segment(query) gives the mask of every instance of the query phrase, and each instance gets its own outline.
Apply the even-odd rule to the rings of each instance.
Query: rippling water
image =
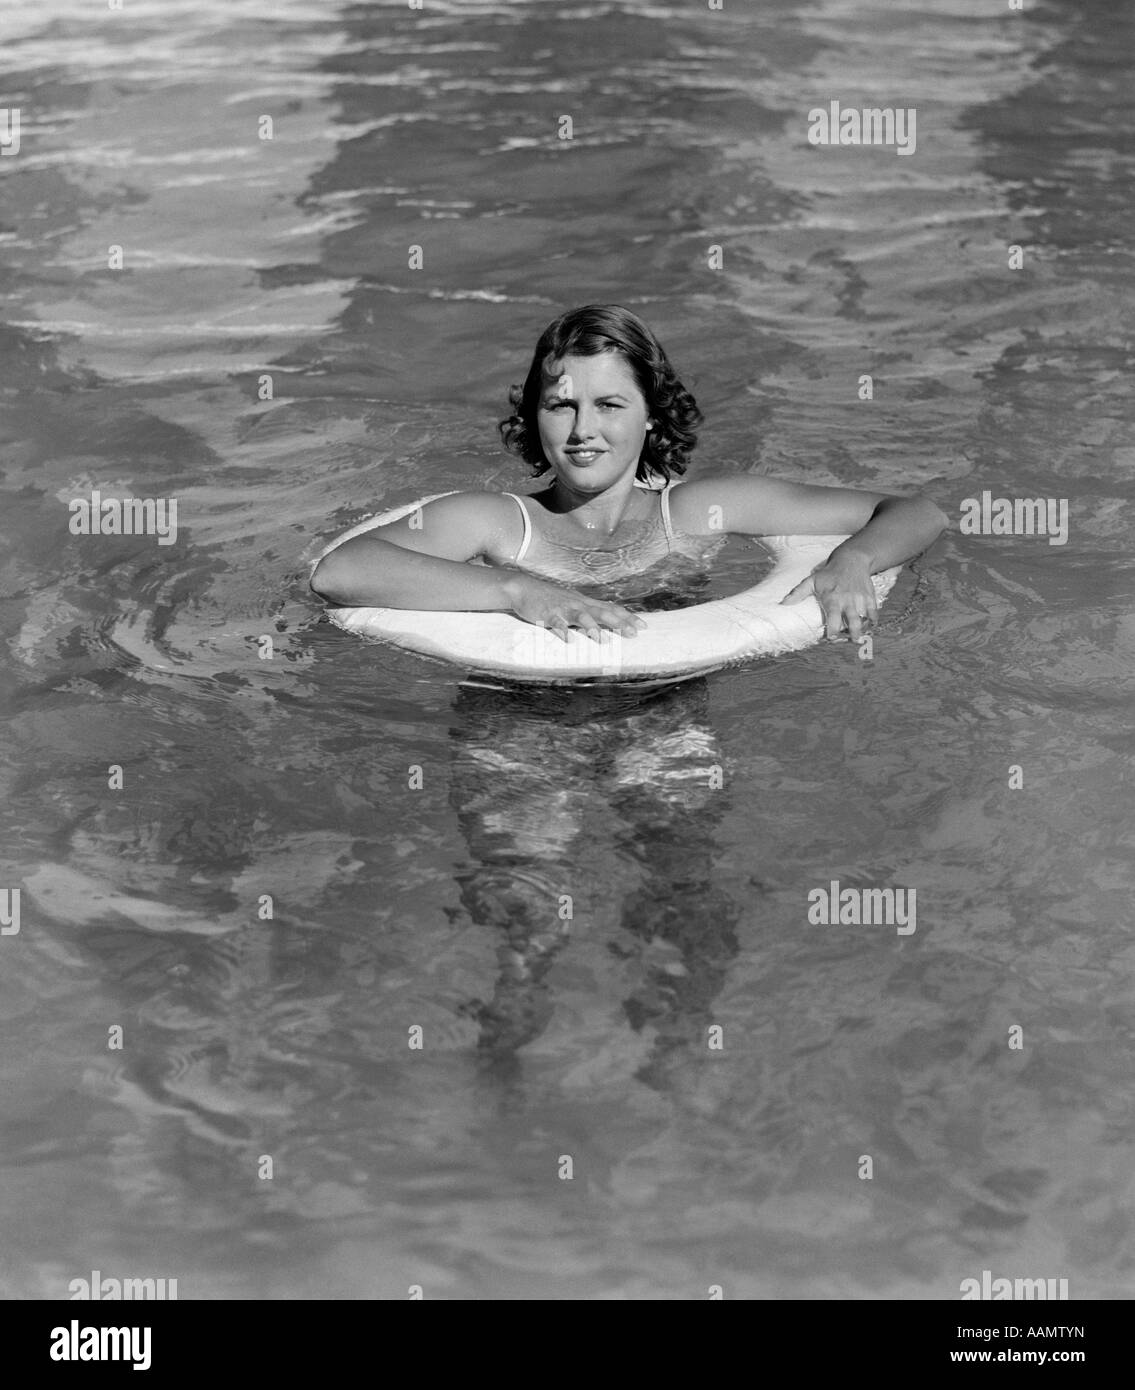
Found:
[[[675,1],[339,4],[134,2],[117,12],[57,0],[6,8],[0,104],[21,109],[20,152],[0,157],[5,635],[4,886],[22,888],[22,930],[0,938],[5,1112],[0,1293],[55,1298],[88,1272],[178,1277],[181,1297],[425,1297],[702,1298],[714,1283],[729,1297],[953,1298],[971,1274],[1068,1278],[1073,1299],[1131,1295],[1133,1003],[1131,765],[1135,640],[1130,559],[1133,17],[1126,3],[1036,3],[1020,16],[976,0],[942,0],[903,10],[851,0],[785,0],[712,12]],[[306,559],[332,534],[377,508],[454,487],[524,488],[524,467],[500,452],[494,426],[544,324],[564,307],[604,299],[631,305],[655,327],[708,416],[695,468],[928,493],[953,516],[970,494],[1068,498],[1069,542],[947,536],[889,604],[872,663],[830,644],[655,695],[505,695],[330,629],[305,589]],[[830,102],[917,107],[918,152],[809,146],[806,111]],[[807,924],[807,892],[830,881],[917,889],[917,932]],[[178,498],[178,539],[70,536],[68,502],[104,495]],[[739,589],[756,560],[742,545],[709,583]]]

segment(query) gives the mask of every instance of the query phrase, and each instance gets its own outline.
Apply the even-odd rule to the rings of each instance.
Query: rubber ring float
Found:
[[[566,642],[556,634],[507,613],[435,611],[365,607],[328,607],[329,620],[346,631],[464,667],[471,672],[525,682],[558,684],[582,681],[609,683],[698,676],[756,656],[770,656],[803,649],[820,641],[824,630],[822,610],[814,596],[785,607],[779,602],[848,538],[842,535],[760,536],[775,563],[758,584],[731,597],[676,610],[642,614],[645,624],[633,638],[604,629],[598,642],[573,628]],[[428,496],[361,522],[327,546],[312,566],[347,540],[398,520],[451,491]],[[902,567],[895,567],[872,576],[878,603],[884,602]]]

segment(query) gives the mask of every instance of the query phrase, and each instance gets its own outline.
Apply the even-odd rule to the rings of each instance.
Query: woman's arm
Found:
[[[902,563],[925,550],[948,525],[948,518],[933,502],[921,496],[905,497],[884,496],[874,508],[866,524],[834,550],[827,564],[837,558],[866,566],[870,575]]]
[[[948,524],[946,516],[929,499],[886,497],[878,503],[866,525],[833,550],[827,561],[785,596],[781,603],[794,605],[814,593],[823,611],[826,635],[834,641],[845,629],[849,640],[857,643],[865,628],[877,621],[877,600],[870,576],[919,554],[931,544]]]
[[[597,639],[605,627],[633,637],[644,621],[620,604],[589,598],[563,586],[515,570],[468,564],[473,557],[514,554],[520,538],[508,528],[522,529],[515,504],[499,494],[459,493],[436,499],[406,517],[343,542],[318,562],[310,581],[314,593],[337,605],[435,611],[502,611],[544,627],[567,640],[569,629],[578,629]]]
[[[806,579],[781,601],[792,605],[814,593],[823,608],[828,638],[835,638],[845,630],[852,641],[858,640],[866,622],[874,622],[878,611],[871,576],[923,552],[949,523],[944,513],[926,497],[898,497],[843,488],[820,487],[749,476],[699,481],[675,490],[675,499],[681,498],[683,520],[690,519],[696,528],[750,535],[807,534],[852,534]]]
[[[504,589],[507,572],[465,563],[492,550],[502,538],[506,514],[500,504],[515,506],[495,494],[457,493],[438,498],[401,519],[344,541],[319,561],[311,578],[311,588],[326,600],[346,606],[376,606],[425,610],[506,611],[511,607]]]
[[[333,604],[348,606],[398,608],[437,611],[509,611],[513,605],[507,590],[508,581],[516,572],[472,565],[415,552],[387,540],[365,534],[345,543],[319,562],[311,579],[312,591]]]

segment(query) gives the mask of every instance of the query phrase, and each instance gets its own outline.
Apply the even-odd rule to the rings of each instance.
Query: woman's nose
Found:
[[[585,441],[594,437],[595,433],[595,425],[594,416],[584,408],[580,408],[576,413],[573,431],[573,438],[580,441]]]

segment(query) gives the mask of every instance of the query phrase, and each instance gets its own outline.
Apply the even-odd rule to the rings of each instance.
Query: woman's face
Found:
[[[629,366],[618,352],[610,351],[592,357],[567,356],[558,363],[559,376],[545,376],[536,417],[542,449],[557,478],[577,492],[601,493],[628,471],[636,470],[650,420],[647,405]]]

